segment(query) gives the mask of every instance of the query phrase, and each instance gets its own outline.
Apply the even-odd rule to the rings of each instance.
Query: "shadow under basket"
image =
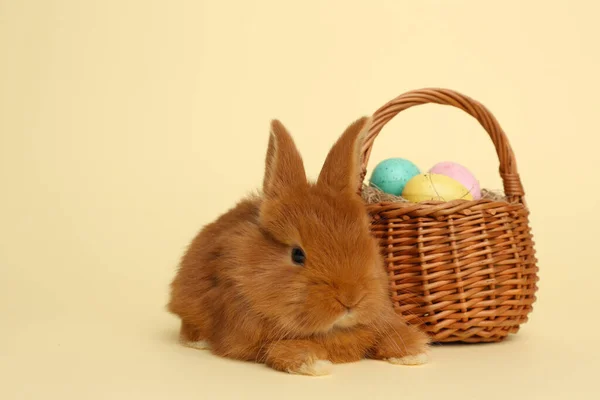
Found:
[[[521,324],[526,322],[536,299],[538,268],[523,190],[513,152],[505,134],[492,114],[480,103],[457,92],[445,89],[424,89],[404,93],[374,112],[372,125],[362,150],[362,181],[366,175],[366,169],[374,141],[384,125],[400,112],[413,106],[430,103],[455,106],[476,118],[489,135],[496,149],[500,163],[499,171],[503,181],[505,197],[500,201],[492,199],[437,201],[418,203],[383,201],[366,205],[372,218],[371,231],[379,241],[389,278],[391,299],[396,311],[404,316],[410,324],[417,325],[431,336],[434,343],[463,342],[470,343],[503,341],[510,333],[517,333]]]

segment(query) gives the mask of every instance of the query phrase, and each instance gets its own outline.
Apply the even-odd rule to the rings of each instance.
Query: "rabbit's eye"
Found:
[[[301,248],[297,247],[296,247],[292,249],[291,258],[292,256],[292,261],[296,264],[303,266],[305,262],[306,257],[304,252]]]

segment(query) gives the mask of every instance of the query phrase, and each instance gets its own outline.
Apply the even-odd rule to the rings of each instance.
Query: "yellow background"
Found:
[[[0,0],[0,399],[216,399],[271,398],[418,399],[597,398],[598,340],[599,218],[598,113],[600,85],[599,8],[594,1],[223,1],[152,1],[146,0],[64,1]],[[277,116],[288,126],[304,156],[308,175],[315,177],[329,147],[350,121],[373,110],[402,92],[428,86],[450,87],[480,100],[495,113],[512,142],[527,193],[540,266],[539,298],[531,318],[518,335],[503,344],[435,347],[431,364],[415,369],[372,361],[336,366],[333,376],[314,379],[275,373],[264,367],[225,360],[177,345],[177,320],[164,311],[169,283],[180,255],[197,230],[261,183],[269,120]],[[471,117],[449,107],[429,106],[409,110],[393,120],[378,139],[369,165],[390,156],[406,156],[425,168],[440,160],[451,159],[468,165],[487,188],[500,188],[495,153],[485,133]]]

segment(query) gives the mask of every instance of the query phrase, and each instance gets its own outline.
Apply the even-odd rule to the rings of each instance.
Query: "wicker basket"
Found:
[[[538,269],[523,190],[513,152],[503,131],[494,117],[483,105],[468,97],[453,91],[444,89],[423,89],[406,93],[390,101],[374,113],[374,121],[363,148],[362,181],[366,175],[366,168],[374,141],[385,124],[401,111],[416,105],[435,103],[459,108],[476,118],[487,132],[495,146],[500,162],[499,170],[503,182],[506,201],[494,201],[489,199],[418,203],[384,202],[366,205],[372,217],[372,232],[379,239],[389,276],[391,296],[395,309],[411,323],[419,326],[430,334],[434,342],[495,342],[503,340],[509,333],[516,333],[526,321],[534,303]]]

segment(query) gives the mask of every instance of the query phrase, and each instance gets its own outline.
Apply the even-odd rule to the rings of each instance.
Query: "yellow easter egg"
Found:
[[[473,200],[473,197],[469,190],[456,180],[445,175],[430,173],[423,173],[414,177],[407,182],[402,193],[402,197],[411,202],[438,201],[449,201],[458,199]]]

